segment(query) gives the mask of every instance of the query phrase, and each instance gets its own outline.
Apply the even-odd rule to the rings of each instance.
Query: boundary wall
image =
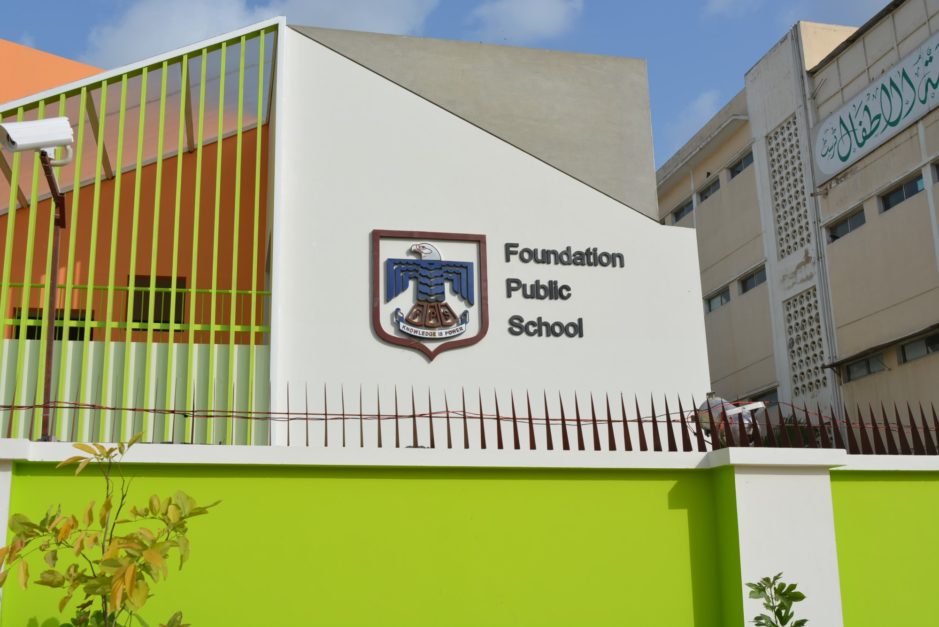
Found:
[[[182,489],[201,502],[224,501],[210,515],[192,523],[192,560],[157,587],[143,618],[157,625],[179,608],[193,625],[319,624],[340,625],[742,625],[762,610],[758,601],[747,599],[743,583],[782,571],[808,595],[798,613],[818,625],[926,624],[924,604],[939,543],[930,528],[939,507],[939,460],[925,457],[851,456],[840,450],[730,448],[706,453],[572,453],[409,449],[371,450],[140,444],[126,459],[136,501]],[[98,493],[99,479],[88,472],[77,478],[53,465],[73,453],[70,444],[9,440],[0,442],[0,518],[19,511],[35,516],[53,504],[80,511]],[[0,626],[54,627],[64,618],[53,610],[60,594],[34,586],[22,593],[11,577],[0,601]]]

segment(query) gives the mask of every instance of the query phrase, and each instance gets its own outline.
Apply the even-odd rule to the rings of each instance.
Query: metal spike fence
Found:
[[[547,391],[500,394],[492,390],[426,393],[426,405],[415,400],[424,396],[413,389],[382,393],[382,388],[330,391],[327,386],[313,394],[307,385],[299,392],[287,385],[284,411],[176,410],[134,407],[110,407],[72,402],[53,402],[53,433],[66,434],[69,441],[85,440],[88,434],[78,433],[76,415],[85,411],[124,416],[130,427],[159,423],[168,425],[173,438],[165,439],[163,430],[144,432],[143,441],[158,443],[270,445],[278,425],[286,445],[322,448],[421,448],[630,452],[704,452],[728,447],[845,449],[850,454],[939,455],[939,418],[934,404],[893,403],[824,410],[785,402],[774,403],[744,418],[740,414],[728,416],[725,406],[699,405],[693,397],[649,397],[648,410],[641,409],[640,397],[623,395],[549,395]],[[42,409],[42,405],[0,405],[0,418]],[[228,434],[235,432],[255,435],[242,441],[221,436],[210,442],[197,433]],[[29,433],[29,439],[40,439],[41,434]],[[9,428],[0,438],[13,437]]]

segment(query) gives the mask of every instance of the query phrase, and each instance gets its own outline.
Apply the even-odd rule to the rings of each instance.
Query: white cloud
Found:
[[[763,4],[763,0],[707,0],[704,10],[705,14],[729,17],[738,17],[754,11]]]
[[[691,138],[720,108],[720,92],[714,88],[701,93],[678,113],[676,117],[665,124],[665,144],[666,150],[665,159],[669,158]]]
[[[20,36],[18,43],[25,46],[33,48],[37,47],[35,39],[31,33],[25,32]]]
[[[87,51],[81,56],[84,61],[103,68],[119,66],[254,23],[273,16],[286,15],[290,23],[398,34],[420,33],[427,17],[438,4],[438,0],[264,0],[252,6],[247,0],[135,0],[114,18],[93,28],[89,34]]]
[[[469,20],[477,26],[475,36],[482,41],[499,43],[526,44],[559,36],[566,32],[580,15],[583,9],[583,0],[486,0],[471,13]]]

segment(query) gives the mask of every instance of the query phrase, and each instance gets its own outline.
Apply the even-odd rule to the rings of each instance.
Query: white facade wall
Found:
[[[307,386],[319,399],[323,385],[342,386],[350,397],[363,385],[368,403],[381,385],[383,403],[392,401],[394,385],[402,392],[402,412],[409,409],[409,387],[416,386],[418,399],[447,390],[451,404],[465,385],[475,399],[476,388],[483,388],[487,413],[492,411],[493,390],[557,394],[580,392],[582,411],[588,394],[637,393],[645,409],[649,393],[704,397],[709,382],[695,238],[693,231],[666,228],[300,34],[284,31],[277,115],[277,171],[273,243],[272,409],[286,408],[286,386],[298,391]],[[488,240],[489,332],[479,344],[442,353],[431,362],[415,351],[380,341],[371,325],[370,233],[375,229],[483,233]],[[625,255],[625,268],[567,267],[504,262],[504,246],[508,241],[532,248],[596,248]],[[513,337],[507,331],[511,315],[568,322],[583,318],[584,338]],[[512,276],[528,282],[555,279],[571,286],[573,298],[562,302],[505,298],[505,281]]]

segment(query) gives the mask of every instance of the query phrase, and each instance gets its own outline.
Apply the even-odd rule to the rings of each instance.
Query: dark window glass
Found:
[[[753,157],[752,152],[749,152],[739,160],[730,166],[729,169],[731,179],[735,177],[746,169],[753,161]]]
[[[179,323],[183,320],[185,293],[181,290],[185,290],[186,282],[184,277],[178,277],[176,282],[175,315],[171,317],[172,295],[174,291],[171,277],[155,277],[153,281],[153,324],[168,324],[172,322]],[[136,323],[145,324],[149,322],[150,302],[150,288],[151,276],[136,276],[134,280],[132,320]]]
[[[28,322],[25,331],[25,339],[37,340],[42,338],[44,327],[42,323],[43,319],[43,309],[37,308],[30,308],[27,312],[26,318]],[[82,341],[85,337],[84,328],[85,312],[81,310],[71,310],[70,315],[70,320],[67,338],[71,341]],[[14,319],[17,325],[14,329],[14,338],[20,338],[20,330],[18,323],[21,316],[22,310],[18,308],[14,310]],[[63,322],[57,322],[54,331],[54,340],[61,340],[63,336]],[[62,321],[64,317],[64,311],[59,308],[56,312],[56,321]],[[93,334],[89,328],[90,335],[93,340]]]
[[[729,288],[724,288],[723,290],[712,296],[706,299],[706,310],[708,313],[717,309],[730,301],[730,293]]]
[[[693,212],[693,202],[690,198],[687,202],[682,205],[672,212],[674,223],[678,222],[686,216]]]
[[[833,242],[840,238],[857,229],[866,223],[866,219],[863,209],[833,224],[829,228],[829,241]]]
[[[913,179],[906,182],[887,192],[881,196],[882,207],[882,211],[886,211],[894,207],[909,198],[924,190],[924,182],[921,175]]]
[[[905,344],[901,347],[902,359],[906,362],[923,357],[929,354],[939,352],[939,333],[925,338],[921,338]]]
[[[858,360],[848,364],[845,369],[846,377],[847,381],[853,381],[875,373],[883,371],[885,368],[882,355],[875,355],[870,357]]]
[[[703,202],[715,193],[720,189],[720,182],[718,178],[711,183],[702,189],[699,193],[699,201]]]
[[[741,293],[746,293],[759,285],[766,282],[766,276],[765,267],[763,267],[740,281],[741,287]]]

